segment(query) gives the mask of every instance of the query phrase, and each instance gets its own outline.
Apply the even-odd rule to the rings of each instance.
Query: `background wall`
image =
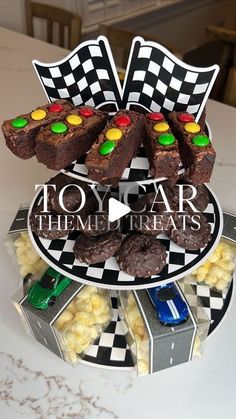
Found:
[[[162,9],[149,13],[143,12],[142,16],[135,17],[131,17],[127,20],[116,23],[113,19],[113,23],[120,27],[137,32],[141,32],[158,36],[160,40],[174,46],[181,51],[185,52],[192,49],[209,40],[205,34],[205,28],[210,24],[217,23],[225,19],[230,20],[236,19],[236,0],[184,0],[175,4],[174,0],[168,7],[163,7],[171,2],[169,0],[158,0],[162,3]],[[0,0],[0,25],[17,31],[25,33],[24,0]],[[49,0],[36,0],[38,1],[65,8],[79,14],[83,14],[88,4],[88,0]],[[89,29],[89,19],[92,14],[87,12],[83,22],[86,27],[83,38],[87,39],[97,35],[97,31],[94,25]],[[44,27],[41,22],[36,22],[36,35],[43,39],[44,37]],[[127,0],[113,0],[113,4],[121,6],[125,12],[125,5]],[[102,18],[103,9],[99,8],[97,13],[100,13],[100,18]],[[133,4],[138,3],[144,0],[132,0]],[[103,4],[101,0],[96,0],[97,4]]]

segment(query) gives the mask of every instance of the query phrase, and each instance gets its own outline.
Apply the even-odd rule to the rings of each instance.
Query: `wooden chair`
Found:
[[[230,69],[226,85],[224,97],[224,103],[236,107],[236,68],[234,67]]]
[[[154,37],[147,34],[140,33],[136,33],[110,26],[102,25],[99,26],[99,33],[106,36],[110,43],[116,62],[117,66],[118,66],[124,69],[126,68],[130,49],[131,44],[134,37],[138,35],[142,37],[146,40],[158,42],[164,45],[168,49],[175,55],[181,59],[182,55],[178,50],[171,46],[167,45],[161,41],[158,37]]]
[[[225,86],[230,68],[233,62],[233,51],[231,46],[223,41],[217,40],[202,45],[184,54],[183,61],[191,65],[201,67],[205,67],[210,66],[214,64],[218,64],[220,68],[220,71],[217,77],[211,92],[210,95],[211,98],[222,102],[224,101],[224,96]]]
[[[44,4],[31,1],[32,0],[25,0],[25,9],[26,19],[27,35],[34,37],[34,30],[33,19],[34,17],[42,19],[47,21],[47,43],[53,43],[53,25],[58,23],[59,31],[59,46],[65,47],[65,29],[68,28],[68,48],[73,49],[80,43],[81,35],[81,20],[80,16],[74,14],[66,10]]]

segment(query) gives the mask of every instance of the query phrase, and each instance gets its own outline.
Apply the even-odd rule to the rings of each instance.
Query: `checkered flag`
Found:
[[[81,44],[64,59],[56,63],[46,64],[33,59],[34,67],[50,103],[57,99],[66,99],[72,102],[76,107],[83,104],[98,108],[108,104],[113,104],[115,110],[120,109],[121,95],[121,89],[115,65],[108,41],[105,37],[101,36],[93,41],[87,41]]]
[[[219,70],[218,64],[210,67],[201,68],[188,65],[178,59],[164,47],[157,43],[145,41],[140,37],[136,37],[133,41],[130,53],[123,91],[123,106],[129,109],[131,105],[139,105],[149,111],[163,112],[164,114],[174,110],[179,111],[185,111],[195,115],[197,121],[198,121],[206,102]]]

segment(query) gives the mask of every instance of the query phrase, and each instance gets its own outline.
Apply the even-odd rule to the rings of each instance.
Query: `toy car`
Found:
[[[64,276],[56,271],[52,268],[48,268],[42,276],[41,279],[36,282],[30,287],[27,298],[29,303],[35,308],[40,309],[47,309],[51,305],[55,303],[57,297],[63,293],[63,292],[68,286],[72,281],[72,280]]]
[[[188,319],[189,313],[187,305],[179,292],[177,286],[173,283],[169,284],[155,287],[148,290],[149,295],[155,307],[157,314],[160,323],[164,325],[169,326],[177,325],[183,323]]]

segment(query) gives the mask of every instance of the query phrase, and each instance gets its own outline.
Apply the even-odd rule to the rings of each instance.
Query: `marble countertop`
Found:
[[[235,393],[236,379],[235,336],[236,306],[234,300],[222,324],[208,341],[204,357],[198,361],[178,366],[138,380],[134,371],[117,371],[94,368],[83,365],[73,368],[66,364],[25,334],[21,321],[11,302],[11,298],[19,286],[15,269],[6,252],[3,241],[20,203],[29,202],[34,192],[34,184],[47,180],[54,172],[48,170],[33,159],[24,162],[13,156],[5,146],[3,137],[0,133],[0,179],[1,201],[0,212],[1,216],[0,233],[1,288],[0,297],[0,419],[45,419],[78,419],[112,418],[131,419],[175,418],[180,419],[231,419],[235,418],[236,404]],[[66,51],[8,30],[0,28],[0,121],[26,111],[46,101],[45,97],[31,64],[33,58],[51,62],[63,58]],[[207,117],[213,132],[214,144],[218,154],[211,186],[225,210],[236,212],[236,157],[235,125],[236,109],[208,100]]]

